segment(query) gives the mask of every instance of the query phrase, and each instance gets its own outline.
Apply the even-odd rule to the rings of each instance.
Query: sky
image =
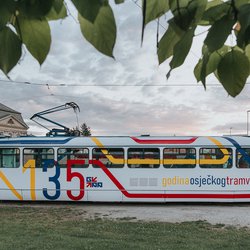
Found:
[[[246,134],[247,124],[247,112],[250,108],[250,84],[245,86],[240,95],[235,98],[230,97],[214,76],[207,78],[207,87],[205,91],[201,83],[197,83],[193,74],[193,70],[200,57],[202,44],[205,34],[197,35],[188,57],[182,66],[173,70],[170,78],[166,80],[166,75],[169,70],[169,60],[159,66],[157,57],[156,44],[156,33],[157,25],[154,21],[147,25],[142,46],[140,41],[141,37],[141,9],[131,0],[126,0],[124,4],[116,5],[110,0],[115,15],[117,28],[117,38],[114,52],[115,60],[100,53],[87,42],[81,34],[76,12],[72,4],[68,2],[70,15],[62,21],[50,22],[52,37],[52,44],[48,57],[41,67],[25,48],[22,58],[17,66],[10,72],[9,76],[13,81],[38,83],[45,84],[41,86],[32,84],[10,83],[4,74],[0,71],[0,102],[22,113],[23,118],[29,127],[29,134],[44,135],[47,131],[29,119],[34,113],[73,101],[79,105],[81,111],[77,115],[80,124],[85,122],[91,129],[93,135],[133,135],[149,134],[153,136],[168,135],[207,135]],[[77,126],[76,114],[70,109],[59,113],[47,116],[71,128]],[[166,17],[161,18],[160,35],[164,33],[167,26]],[[50,86],[64,83],[68,86]],[[198,30],[196,34],[203,33],[203,30]],[[97,86],[83,86],[85,85],[99,85]],[[228,44],[232,44],[231,38]]]

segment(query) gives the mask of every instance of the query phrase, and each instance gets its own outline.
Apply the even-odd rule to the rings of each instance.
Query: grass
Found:
[[[86,219],[86,214],[80,209],[73,206],[36,206],[32,207],[26,206],[14,206],[0,206],[0,249],[86,249],[179,249],[248,249],[250,244],[250,228],[241,228],[227,227],[222,224],[212,225],[204,221],[177,223],[141,222],[135,222],[133,217],[116,220],[109,220],[96,217],[93,219]]]

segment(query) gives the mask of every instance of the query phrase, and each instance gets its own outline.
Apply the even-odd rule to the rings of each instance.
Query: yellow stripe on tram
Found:
[[[96,138],[94,138],[96,137],[92,138],[93,142],[101,149],[101,151],[107,158],[112,164],[124,164],[125,160],[123,159],[117,159],[113,157],[113,156],[109,154],[107,149],[104,149],[104,147],[102,143]]]
[[[211,137],[208,137],[208,139],[214,143],[214,144],[218,146],[218,147],[224,155],[224,157],[220,159],[201,159],[199,160],[201,165],[212,164],[212,165],[215,164],[223,164],[227,162],[230,156],[229,157],[229,153],[227,149],[217,140]]]
[[[163,162],[164,165],[176,164],[179,165],[189,165],[187,164],[191,165],[196,164],[196,160],[194,159],[164,159]]]
[[[23,198],[21,194],[17,191],[7,178],[2,172],[1,170],[0,172],[0,177],[6,185],[10,190],[19,200],[23,200]]]
[[[132,159],[128,159],[127,161],[124,159],[117,159],[112,156],[113,155],[108,154],[108,150],[106,150],[104,145],[96,138],[94,138],[96,137],[92,138],[93,142],[99,147],[104,155],[106,155],[107,158],[111,163],[116,164],[125,164],[123,163],[132,164],[148,164],[152,165],[165,164],[196,164],[196,160],[194,159],[166,159],[162,160],[158,159],[135,159],[137,158]]]
[[[32,200],[36,200],[36,195],[35,178],[36,177],[35,170],[35,160],[31,159],[32,160],[28,160],[23,167],[22,172],[25,173],[29,168],[30,174],[30,190],[31,198]]]
[[[127,163],[130,164],[144,164],[155,165],[160,164],[160,160],[158,159],[128,159]]]

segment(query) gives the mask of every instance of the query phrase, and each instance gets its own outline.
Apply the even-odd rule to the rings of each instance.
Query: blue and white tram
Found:
[[[0,139],[0,200],[77,201],[134,202],[250,202],[250,138],[242,136],[220,137],[116,137],[38,137],[4,138]]]

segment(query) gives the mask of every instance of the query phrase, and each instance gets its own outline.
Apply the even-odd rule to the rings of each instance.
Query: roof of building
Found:
[[[21,115],[21,113],[10,108],[1,103],[0,104],[0,119],[4,118],[10,115],[14,117],[17,120],[25,127],[28,129],[28,127],[26,123],[24,121]]]
[[[21,113],[10,108],[1,103],[0,104],[0,111],[6,111],[10,113],[14,113],[21,114]]]

